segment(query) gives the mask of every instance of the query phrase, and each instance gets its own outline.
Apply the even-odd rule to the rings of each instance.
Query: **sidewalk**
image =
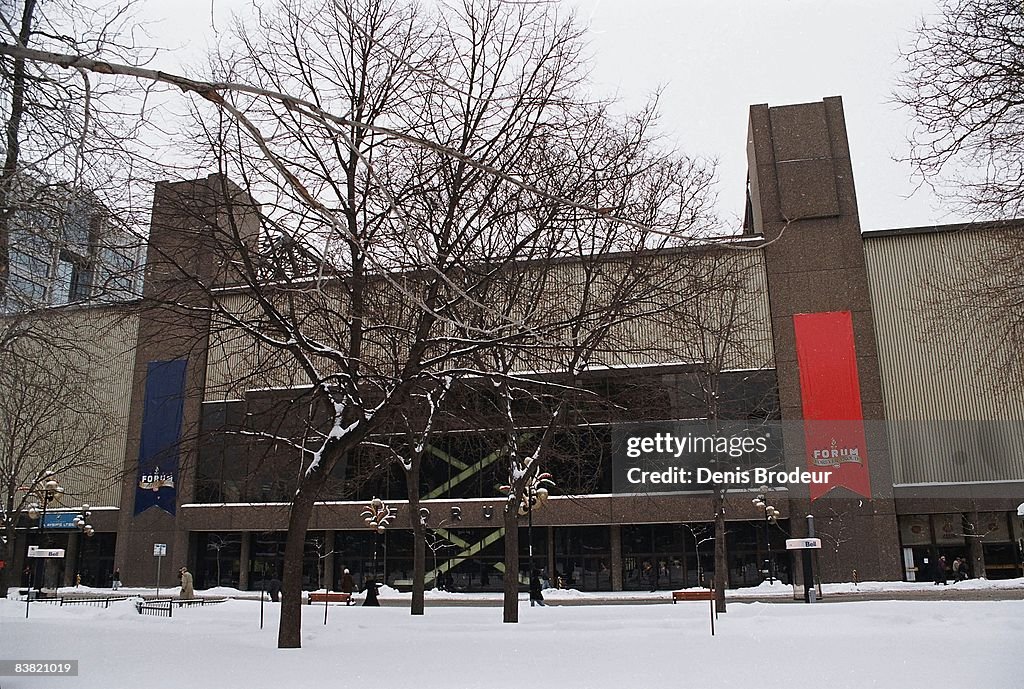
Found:
[[[989,601],[994,600],[1024,600],[1024,579],[994,580],[975,579],[939,587],[930,582],[870,582],[823,584],[820,602],[828,603],[835,602],[883,600]],[[582,592],[574,589],[549,589],[544,591],[545,601],[554,606],[671,604],[671,591]],[[726,590],[726,602],[803,603],[802,590],[795,601],[793,586],[776,582],[772,584],[764,583],[756,587]],[[485,607],[502,605],[501,592],[463,593],[429,590],[425,597],[426,605],[432,607]],[[108,588],[81,587],[60,588],[58,595],[81,597],[108,597],[139,596],[147,599],[155,597],[156,589],[141,587],[122,587],[116,592]],[[225,587],[218,587],[195,592],[199,598],[228,598],[259,601],[260,591],[246,591]],[[412,593],[402,593],[389,587],[380,587],[380,605],[400,607],[409,605]],[[178,587],[160,588],[160,598],[177,597]],[[357,606],[362,603],[362,595],[357,594],[352,598]],[[520,601],[526,603],[529,596],[524,592],[520,594]],[[10,595],[18,595],[15,587]]]

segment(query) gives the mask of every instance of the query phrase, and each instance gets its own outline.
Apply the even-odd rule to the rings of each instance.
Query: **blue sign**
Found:
[[[47,529],[72,529],[77,528],[74,523],[74,519],[79,514],[76,512],[47,512],[42,524],[42,528]]]

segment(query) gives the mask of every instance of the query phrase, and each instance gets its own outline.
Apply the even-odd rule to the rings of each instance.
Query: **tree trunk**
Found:
[[[518,623],[519,571],[518,517],[517,510],[518,503],[506,501],[503,512],[505,533],[504,538],[504,558],[505,570],[503,580],[503,602],[503,623]]]
[[[714,542],[715,564],[714,582],[715,590],[715,602],[716,612],[725,613],[726,609],[725,590],[727,585],[728,561],[726,542],[726,531],[724,507],[724,490],[718,489],[715,493],[715,520],[714,524],[715,534]]]
[[[410,524],[413,534],[414,546],[413,581],[412,598],[410,610],[411,615],[423,615],[425,606],[425,529],[420,514],[420,504],[419,485],[420,463],[419,458],[413,458],[410,468],[406,473]]]
[[[970,563],[969,575],[973,578],[981,578],[985,576],[986,572],[983,545],[983,540],[980,527],[980,516],[977,510],[971,510],[967,515],[967,519],[971,526],[967,531],[967,540]]]
[[[278,644],[278,648],[301,648],[301,614],[302,572],[305,540],[313,505],[313,491],[301,490],[296,494],[290,510],[285,552],[281,594],[282,594]]]

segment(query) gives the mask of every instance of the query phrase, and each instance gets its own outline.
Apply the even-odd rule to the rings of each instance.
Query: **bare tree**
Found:
[[[692,347],[690,355],[696,362],[687,376],[689,394],[713,431],[717,432],[721,423],[740,419],[767,420],[777,413],[773,385],[762,389],[749,383],[772,365],[763,334],[757,331],[761,316],[758,312],[758,300],[753,295],[756,291],[754,264],[750,253],[731,249],[726,243],[704,252],[697,277],[706,287],[678,318],[693,335],[683,343]],[[714,584],[717,612],[725,612],[729,565],[726,516],[726,484],[714,484],[713,489],[714,562]],[[729,469],[736,460],[726,457],[722,469]],[[751,389],[762,398],[750,399]]]
[[[599,358],[613,359],[630,323],[657,309],[672,269],[650,270],[661,249],[708,229],[710,166],[658,149],[649,133],[650,114],[624,127],[582,95],[581,29],[550,4],[467,1],[425,18],[410,6],[373,0],[309,6],[286,2],[239,33],[238,45],[220,61],[222,80],[204,82],[125,65],[0,45],[0,53],[177,86],[202,98],[197,109],[208,157],[262,202],[262,211],[195,216],[207,238],[200,241],[201,276],[169,251],[158,258],[165,282],[146,296],[180,314],[202,316],[212,323],[213,348],[226,356],[224,389],[243,393],[256,378],[281,386],[270,426],[251,424],[248,435],[292,452],[292,461],[282,465],[294,487],[287,538],[279,647],[300,646],[300,595],[303,542],[314,504],[349,455],[395,424],[403,409],[448,377],[477,377],[500,385],[507,403],[524,368],[577,374]],[[536,447],[509,455],[514,504],[563,416],[557,402]],[[222,204],[247,205],[237,191],[224,186]]]
[[[96,491],[116,485],[121,476],[110,473],[106,442],[119,424],[107,413],[100,389],[105,383],[102,369],[83,363],[82,358],[95,353],[84,353],[76,339],[85,330],[58,312],[48,316],[45,329],[36,321],[32,333],[25,333],[7,349],[0,349],[0,460],[0,523],[3,529],[3,541],[9,560],[22,546],[18,529],[29,521],[26,516],[29,506],[38,499],[40,477],[52,474],[66,489],[56,507],[78,506]],[[9,566],[0,571],[0,590],[5,596],[12,577],[19,575]]]
[[[403,470],[407,492],[409,525],[413,535],[413,584],[410,611],[412,615],[423,615],[425,606],[426,552],[428,544],[427,526],[429,518],[429,509],[421,508],[421,480],[423,464],[430,456],[428,449],[438,427],[446,397],[451,389],[453,381],[452,376],[444,376],[435,381],[425,380],[429,387],[421,386],[410,394],[407,404],[397,411],[396,428],[364,443],[363,447],[383,446]]]

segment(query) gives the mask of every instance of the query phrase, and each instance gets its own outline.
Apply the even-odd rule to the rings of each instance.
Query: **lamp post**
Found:
[[[759,489],[759,493],[752,501],[755,507],[764,511],[764,529],[767,552],[766,568],[770,584],[774,584],[773,563],[773,557],[770,539],[770,525],[777,523],[780,512],[774,507],[767,503],[767,496],[768,486],[762,485]]]
[[[364,509],[361,515],[369,528],[374,531],[376,535],[376,539],[374,551],[374,578],[377,574],[377,546],[379,542],[380,535],[385,533],[387,528],[394,517],[391,508],[381,499],[374,497]],[[385,548],[384,576],[386,580],[386,541]]]
[[[532,514],[534,507],[541,508],[549,496],[549,489],[556,486],[550,473],[540,473],[529,481],[524,488],[524,494],[517,511],[518,516],[528,516],[528,546],[529,568],[531,578],[534,570],[533,531]],[[511,486],[501,486],[500,490],[506,494],[511,492]]]
[[[28,491],[39,501],[29,505],[27,512],[30,519],[39,519],[39,525],[40,545],[44,547],[47,545],[45,537],[46,519],[46,513],[50,503],[58,500],[65,490],[54,477],[55,472],[45,469],[36,479]],[[39,591],[46,582],[40,581]],[[38,562],[36,568],[40,566]],[[34,587],[30,584],[30,589]]]
[[[39,519],[40,544],[45,548],[45,538],[46,512],[50,502],[57,500],[64,493],[64,489],[54,477],[55,472],[49,470],[41,471],[27,491],[33,496],[33,501],[26,511],[31,520]],[[43,575],[45,576],[45,563],[38,563],[30,569],[30,578],[29,587],[26,597],[26,620],[29,616],[29,605],[32,599],[32,590],[35,586],[36,571],[40,566],[44,567]],[[39,587],[40,592],[45,581],[40,580]]]
[[[94,529],[88,522],[91,513],[89,504],[83,503],[78,514],[74,517],[73,525],[80,530],[79,542],[77,550],[76,567],[75,577],[76,587],[81,581],[81,573],[82,553],[84,549],[85,538],[91,538],[94,534]]]

